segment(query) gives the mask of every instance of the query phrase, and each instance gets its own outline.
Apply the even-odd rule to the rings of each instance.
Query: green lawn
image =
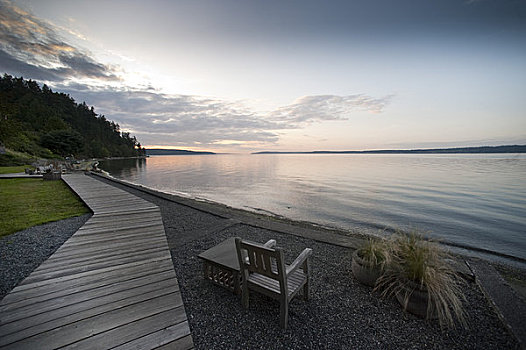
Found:
[[[23,172],[24,172],[26,168],[30,168],[33,169],[33,167],[29,165],[24,165],[20,166],[16,166],[0,167],[0,174],[18,173]]]
[[[63,181],[44,181],[41,179],[0,179],[0,237],[37,225],[44,223],[81,215],[89,212],[86,206],[71,191]]]

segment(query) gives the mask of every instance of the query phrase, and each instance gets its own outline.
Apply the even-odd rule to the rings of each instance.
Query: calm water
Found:
[[[526,155],[484,155],[231,155],[153,156],[145,160],[114,160],[101,163],[101,167],[115,177],[167,192],[211,200],[239,208],[273,213],[293,219],[302,220],[345,229],[358,228],[419,228],[447,242],[486,249],[526,259]]]

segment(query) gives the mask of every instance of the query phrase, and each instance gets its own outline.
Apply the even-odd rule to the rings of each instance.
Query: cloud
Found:
[[[310,123],[318,121],[339,120],[346,120],[350,118],[352,113],[359,111],[367,111],[373,113],[381,113],[393,96],[388,96],[381,98],[374,98],[361,94],[345,96],[329,95],[306,96],[298,99],[292,104],[282,107],[271,113],[272,118],[294,124]]]
[[[62,91],[66,91],[80,101],[83,100],[95,105],[98,113],[105,114],[111,119],[118,121],[122,129],[128,130],[137,136],[143,144],[161,144],[172,145],[177,144],[189,146],[212,146],[222,144],[228,141],[233,144],[239,142],[274,143],[279,139],[277,131],[289,128],[285,123],[272,121],[251,111],[241,103],[188,95],[168,95],[162,93],[129,88],[117,89],[106,87],[91,87],[83,84],[73,83],[66,84],[54,84],[53,88]]]
[[[43,81],[55,90],[68,93],[79,102],[84,101],[96,107],[96,111],[119,123],[122,129],[131,132],[145,145],[169,145],[185,147],[213,148],[226,146],[237,148],[250,147],[255,148],[277,143],[286,130],[303,128],[312,123],[336,120],[346,120],[359,111],[381,113],[392,97],[375,98],[361,94],[345,96],[325,95],[301,97],[291,104],[267,113],[256,113],[241,102],[181,94],[168,95],[152,87],[134,87],[119,79],[116,72],[121,67],[111,67],[96,61],[90,54],[63,41],[55,30],[65,30],[46,23],[8,2],[0,0],[0,69],[9,73]]]
[[[0,57],[0,69],[8,71],[14,74],[29,76],[35,79],[43,79],[51,81],[58,81],[70,78],[88,78],[109,81],[119,81],[116,72],[110,67],[95,61],[88,52],[83,51],[64,42],[51,26],[38,19],[29,13],[6,1],[0,1]]]
[[[197,146],[213,147],[227,143],[232,145],[251,144],[269,145],[278,142],[281,131],[293,129],[300,129],[311,123],[332,120],[344,120],[349,118],[354,111],[363,110],[375,113],[381,112],[391,97],[376,99],[364,95],[342,96],[327,95],[302,97],[289,106],[282,107],[267,114],[259,114],[252,111],[242,103],[189,95],[168,95],[157,91],[128,88],[118,89],[103,86],[95,87],[77,83],[54,84],[55,89],[66,91],[76,98],[94,104],[98,113],[104,114],[119,122],[122,128],[135,134],[143,144]]]

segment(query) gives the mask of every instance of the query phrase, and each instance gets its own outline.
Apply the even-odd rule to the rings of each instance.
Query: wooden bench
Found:
[[[304,300],[308,300],[310,279],[309,268],[309,258],[312,253],[312,249],[306,248],[294,261],[290,266],[285,265],[284,254],[281,249],[244,241],[240,238],[236,238],[235,241],[237,254],[240,268],[242,283],[242,301],[243,307],[248,308],[249,304],[249,291],[252,290],[268,296],[277,300],[280,302],[280,324],[283,329],[287,329],[288,317],[288,304],[297,294],[302,289]]]
[[[203,272],[204,278],[212,282],[237,294],[241,294],[240,283],[240,268],[236,251],[235,238],[231,237],[217,245],[199,254],[198,257],[203,260]],[[264,244],[264,246],[271,247],[275,246],[276,242],[275,240],[270,240]]]

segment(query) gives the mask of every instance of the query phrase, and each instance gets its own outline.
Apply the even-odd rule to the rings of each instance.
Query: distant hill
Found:
[[[430,149],[399,150],[376,150],[354,151],[320,151],[298,152],[274,152],[272,151],[256,152],[252,154],[433,154],[471,153],[526,153],[526,145],[506,145],[504,146],[488,146],[474,147],[452,148]]]
[[[166,149],[146,149],[146,155],[195,155],[216,154],[212,152],[190,151],[186,150]]]
[[[34,157],[53,158],[73,155],[78,158],[126,157],[143,155],[144,151],[137,139],[126,132],[121,132],[119,125],[109,120],[103,115],[96,114],[93,107],[89,107],[84,103],[76,103],[74,99],[67,94],[54,92],[45,84],[41,87],[37,82],[4,74],[0,79],[0,144],[9,150]],[[5,160],[0,158],[0,163]]]

